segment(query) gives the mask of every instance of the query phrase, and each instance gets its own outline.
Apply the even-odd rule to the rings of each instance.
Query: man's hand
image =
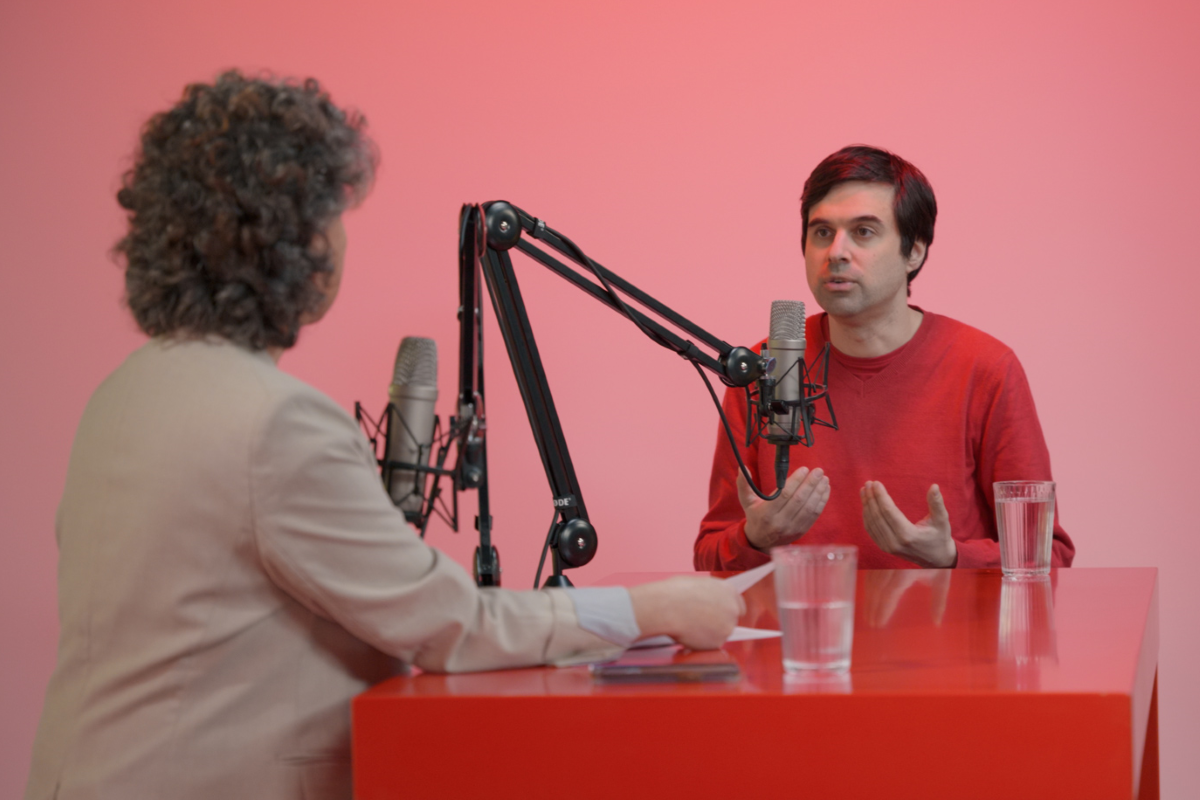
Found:
[[[772,547],[789,544],[798,539],[811,528],[823,510],[830,496],[830,482],[820,468],[811,471],[806,467],[799,467],[787,480],[779,497],[771,501],[764,501],[755,494],[739,471],[737,478],[737,486],[740,502],[746,514],[746,535],[752,546],[761,551],[765,551]]]
[[[728,638],[746,607],[740,594],[725,581],[705,576],[676,576],[665,580],[641,585],[629,589],[637,622],[643,637],[665,634],[692,650],[718,649]]]
[[[872,540],[885,552],[897,555],[924,567],[953,567],[957,561],[957,549],[951,534],[949,517],[939,488],[936,484],[931,486],[927,494],[929,515],[917,523],[911,523],[897,507],[880,482],[868,481],[860,491],[863,507],[864,524]]]

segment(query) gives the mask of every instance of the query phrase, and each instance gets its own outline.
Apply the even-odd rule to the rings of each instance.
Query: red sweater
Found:
[[[832,495],[820,517],[799,542],[855,544],[859,549],[859,567],[870,569],[916,567],[913,563],[882,551],[870,538],[863,523],[859,490],[867,480],[881,481],[902,512],[914,523],[928,515],[926,493],[932,483],[940,485],[958,549],[957,567],[999,567],[1000,560],[994,511],[993,481],[1011,480],[1052,480],[1049,456],[1025,374],[1014,353],[995,338],[949,318],[926,312],[915,336],[899,350],[876,359],[852,358],[832,349],[828,377],[830,397],[840,430],[815,427],[813,447],[791,447],[790,468],[821,467],[829,477]],[[693,550],[697,570],[745,570],[767,562],[770,556],[751,547],[745,535],[745,519],[735,484],[737,466],[724,431],[720,429],[710,483],[710,503]],[[759,489],[774,492],[774,446],[759,441],[744,449],[737,443]],[[744,428],[746,406],[744,389],[728,389],[723,404],[736,438]],[[808,361],[821,352],[829,336],[825,313],[807,319]],[[1060,525],[1056,507],[1052,565],[1070,566],[1075,546]]]

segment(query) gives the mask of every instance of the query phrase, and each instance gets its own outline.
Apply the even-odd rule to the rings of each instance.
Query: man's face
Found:
[[[908,258],[901,254],[901,239],[893,213],[894,188],[888,184],[869,182],[848,182],[837,185],[811,209],[806,232],[805,260],[807,281],[816,300],[832,317],[864,320],[901,312],[907,307],[907,274],[921,265],[926,248],[925,243],[917,242]]]

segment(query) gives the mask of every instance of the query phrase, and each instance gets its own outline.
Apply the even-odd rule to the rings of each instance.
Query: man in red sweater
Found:
[[[808,286],[825,313],[807,318],[807,351],[819,353],[832,342],[828,384],[840,430],[819,432],[811,448],[792,447],[791,464],[798,464],[776,501],[761,501],[745,483],[723,430],[719,434],[710,484],[710,505],[693,550],[697,570],[745,570],[769,561],[769,548],[796,542],[857,544],[860,568],[937,567],[998,567],[1000,557],[994,513],[993,481],[1051,479],[1049,456],[1024,372],[1013,352],[999,341],[969,326],[909,305],[910,284],[923,265],[933,237],[937,209],[933,191],[923,174],[907,161],[877,148],[851,145],[824,159],[806,181],[802,196],[803,248]],[[758,441],[741,453],[757,485],[773,492],[774,447]],[[1055,517],[1052,565],[1070,566],[1075,548]],[[745,418],[745,392],[730,388],[723,404],[729,419]]]

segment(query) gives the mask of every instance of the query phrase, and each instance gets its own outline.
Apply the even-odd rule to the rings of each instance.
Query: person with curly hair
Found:
[[[377,160],[360,116],[344,114],[311,79],[300,86],[251,81],[229,72],[211,86],[192,84],[179,105],[154,117],[144,129],[138,163],[127,173],[117,201],[129,212],[130,230],[115,249],[126,258],[127,303],[141,329],[151,337],[185,332],[193,336],[213,334],[250,349],[293,347],[302,323],[319,318],[327,294],[323,284],[339,277],[326,236],[329,225],[341,236],[340,215],[369,191]]]
[[[469,671],[610,657],[642,635],[669,634],[693,648],[719,647],[744,607],[736,593],[714,578],[684,577],[633,588],[524,591],[478,588],[463,568],[423,542],[392,504],[378,476],[372,451],[352,418],[324,394],[277,369],[278,356],[331,308],[340,283],[347,243],[341,215],[366,196],[378,162],[361,117],[337,108],[315,80],[298,83],[227,73],[211,84],[190,85],[176,106],[151,118],[142,132],[140,151],[117,196],[129,216],[129,231],[115,249],[124,258],[128,309],[150,339],[101,384],[89,402],[77,431],[58,514],[60,643],[39,726],[26,798],[349,798],[350,697],[411,665],[433,671]]]

